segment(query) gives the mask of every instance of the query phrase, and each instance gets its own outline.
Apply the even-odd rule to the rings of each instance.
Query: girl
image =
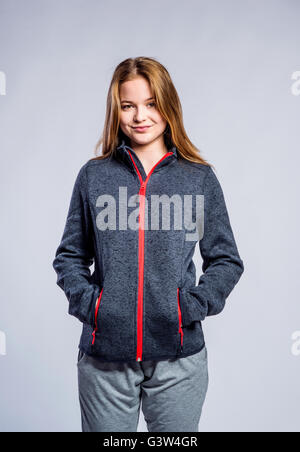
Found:
[[[219,314],[224,307],[225,301],[243,273],[244,267],[236,246],[221,186],[210,164],[201,155],[189,139],[184,129],[180,100],[167,69],[153,58],[140,57],[126,59],[116,67],[109,89],[104,130],[95,150],[102,144],[102,155],[90,159],[80,168],[73,190],[64,232],[53,263],[57,276],[57,284],[63,289],[69,302],[69,313],[81,321],[83,327],[79,345],[78,365],[78,383],[81,412],[82,431],[137,431],[140,402],[149,432],[197,432],[201,413],[208,386],[208,370],[207,351],[201,323],[207,316]],[[193,255],[198,242],[203,261],[202,268],[203,272],[197,285]],[[94,270],[91,275],[90,267],[94,262]]]

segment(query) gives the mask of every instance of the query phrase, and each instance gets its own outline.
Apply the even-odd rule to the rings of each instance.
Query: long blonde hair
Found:
[[[107,97],[105,122],[103,132],[95,147],[94,151],[96,155],[102,143],[102,154],[90,159],[96,160],[108,157],[113,153],[115,148],[124,140],[129,146],[128,138],[123,132],[119,126],[119,121],[121,106],[119,93],[121,84],[126,81],[132,80],[139,76],[143,77],[148,81],[159,112],[164,117],[167,122],[167,126],[164,135],[165,143],[168,149],[175,145],[181,157],[189,161],[211,166],[214,166],[209,163],[201,156],[199,151],[188,138],[183,123],[182,109],[179,97],[167,69],[155,59],[143,56],[134,58],[128,58],[123,61],[115,68],[110,85]]]

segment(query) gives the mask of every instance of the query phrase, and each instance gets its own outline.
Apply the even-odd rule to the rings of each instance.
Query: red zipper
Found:
[[[139,241],[138,264],[139,275],[138,278],[138,297],[137,304],[138,302],[137,313],[137,344],[136,361],[142,361],[143,339],[143,296],[144,274],[144,233],[145,211],[145,199],[146,187],[150,177],[153,171],[158,164],[167,157],[174,154],[173,152],[169,152],[162,157],[153,167],[150,171],[145,181],[144,182],[134,160],[129,150],[128,151],[136,170],[141,184],[139,191],[139,195],[143,195],[140,201],[139,206]]]
[[[95,338],[95,334],[97,330],[97,319],[99,307],[102,295],[103,289],[103,287],[98,298],[95,309],[95,321],[94,319],[95,324],[94,331],[93,329],[92,336],[93,336],[92,345],[94,344]]]
[[[181,336],[181,346],[180,350],[182,353],[183,345],[183,336],[184,334],[182,328],[182,318],[180,306],[179,297],[179,288],[177,288],[177,296],[178,306],[179,324],[179,332]]]

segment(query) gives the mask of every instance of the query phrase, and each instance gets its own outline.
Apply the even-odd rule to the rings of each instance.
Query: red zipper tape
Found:
[[[139,207],[139,247],[138,260],[139,270],[138,293],[137,323],[137,346],[136,361],[142,361],[143,334],[143,296],[144,274],[144,237],[145,203],[145,199],[146,187],[150,177],[153,171],[158,164],[167,157],[174,154],[171,152],[169,152],[162,157],[152,168],[148,174],[146,180],[144,181],[130,152],[128,151],[137,173],[141,184],[140,186],[139,195],[143,195],[142,196]]]
[[[92,341],[92,345],[94,344],[95,338],[95,334],[97,330],[97,319],[99,307],[102,295],[103,289],[103,287],[98,298],[95,309],[95,325],[94,329],[92,333],[93,340]]]

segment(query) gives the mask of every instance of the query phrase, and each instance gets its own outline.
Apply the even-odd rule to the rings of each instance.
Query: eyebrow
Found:
[[[122,100],[121,103],[125,102],[129,103],[133,103],[133,102],[126,100]],[[153,99],[154,101],[154,97],[151,97],[147,99],[146,98],[145,102]]]

